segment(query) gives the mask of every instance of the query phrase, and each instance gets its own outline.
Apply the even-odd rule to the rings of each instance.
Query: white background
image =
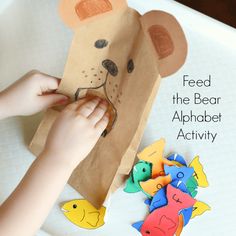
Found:
[[[200,190],[197,198],[208,203],[212,207],[212,211],[206,213],[202,216],[191,221],[184,231],[183,235],[201,236],[235,235],[235,207],[236,189],[235,184],[236,180],[235,175],[236,163],[235,158],[236,148],[235,119],[236,111],[235,107],[236,83],[236,47],[235,43],[236,37],[235,29],[211,19],[172,1],[164,0],[144,0],[129,0],[130,5],[135,7],[143,13],[152,9],[162,9],[175,15],[184,29],[189,45],[189,51],[187,61],[179,72],[163,80],[148,123],[140,149],[161,137],[165,137],[167,142],[166,153],[177,152],[185,156],[189,162],[196,154],[200,155],[210,183],[210,188]],[[61,78],[66,60],[69,47],[74,33],[62,23],[57,12],[58,0],[21,0],[1,1],[0,6],[0,89],[4,88],[19,78],[28,71],[34,68]],[[130,226],[134,221],[143,220],[148,210],[143,203],[144,197],[141,193],[135,194],[125,194],[121,189],[112,196],[110,212],[105,226],[95,231],[81,230],[66,220],[59,208],[59,203],[79,197],[80,196],[67,185],[61,195],[43,227],[45,231],[52,235],[58,236],[71,235],[94,235],[98,236],[119,235],[140,235]],[[0,122],[0,198],[1,202],[10,194],[24,174],[34,158],[27,149],[27,145],[31,139],[41,118],[41,114],[26,118],[12,118]],[[211,130],[218,133],[218,137],[213,144],[207,141],[190,141],[176,140],[176,135],[181,125],[170,122],[176,107],[171,102],[172,95],[176,92],[191,97],[193,92],[200,92],[208,96],[222,96],[222,103],[217,106],[197,106],[193,108],[195,112],[201,112],[205,107],[208,111],[223,114],[223,120],[221,124],[198,125],[188,124],[185,129]],[[195,79],[203,79],[212,73],[213,83],[211,88],[191,89],[182,87],[182,74],[188,74]],[[185,107],[186,112],[190,107]],[[39,235],[43,235],[42,231]]]

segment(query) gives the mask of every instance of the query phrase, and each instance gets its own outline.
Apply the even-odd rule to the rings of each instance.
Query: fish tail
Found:
[[[199,156],[196,156],[191,163],[190,166],[194,168],[194,173],[193,175],[197,182],[199,187],[208,187],[209,185],[206,174],[205,173],[203,169],[203,165],[201,163],[199,159]]]

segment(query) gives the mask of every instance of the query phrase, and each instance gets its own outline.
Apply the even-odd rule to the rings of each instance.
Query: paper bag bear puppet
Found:
[[[138,147],[140,143],[151,107],[157,93],[161,78],[173,74],[183,65],[187,52],[187,45],[185,37],[180,25],[172,15],[162,11],[151,11],[142,16],[134,10],[128,7],[125,0],[62,0],[60,4],[60,13],[64,22],[74,30],[74,36],[69,53],[62,80],[59,87],[58,92],[68,95],[73,101],[85,96],[88,92],[104,98],[108,101],[111,118],[107,128],[90,154],[74,171],[69,181],[70,185],[74,188],[97,208],[101,206],[110,194],[118,188],[129,173],[133,165]],[[30,145],[31,150],[36,156],[43,150],[48,133],[59,112],[58,110],[48,109]]]

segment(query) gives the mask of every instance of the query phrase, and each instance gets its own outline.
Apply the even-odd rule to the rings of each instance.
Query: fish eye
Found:
[[[184,173],[182,172],[178,172],[177,177],[178,178],[180,179],[184,177]]]
[[[108,41],[104,39],[100,39],[96,41],[94,45],[96,48],[101,49],[107,47],[108,43]]]
[[[150,231],[148,230],[144,232],[147,234],[150,234]]]
[[[75,204],[73,204],[73,208],[76,209],[77,207],[77,205]]]

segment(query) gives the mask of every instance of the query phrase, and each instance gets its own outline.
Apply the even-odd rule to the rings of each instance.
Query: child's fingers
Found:
[[[100,102],[99,104],[90,115],[88,118],[91,122],[94,125],[102,119],[108,108],[107,102],[105,101]]]
[[[79,107],[87,102],[88,102],[88,98],[86,96],[85,98],[79,99],[79,100],[68,105],[67,106],[65,109],[65,110],[76,111],[77,111]]]
[[[40,72],[35,72],[33,76],[36,78],[39,84],[39,86],[41,94],[55,91],[56,89],[57,91],[60,81],[61,80],[57,78],[49,75],[44,74]]]
[[[101,99],[97,97],[96,97],[80,106],[78,110],[78,113],[83,116],[87,118],[92,112],[93,114],[93,112],[99,103]]]
[[[48,95],[40,96],[42,106],[44,109],[50,107],[54,106],[52,105],[65,104],[67,101],[68,103],[69,98],[61,94],[52,94]]]
[[[101,134],[106,128],[109,122],[109,113],[105,113],[105,115],[101,118],[103,119],[99,120],[95,127]]]
[[[52,92],[57,90],[59,85],[59,79],[58,79],[54,77],[48,76],[44,76],[45,80],[41,87],[43,91],[42,91],[43,93],[48,92]]]

